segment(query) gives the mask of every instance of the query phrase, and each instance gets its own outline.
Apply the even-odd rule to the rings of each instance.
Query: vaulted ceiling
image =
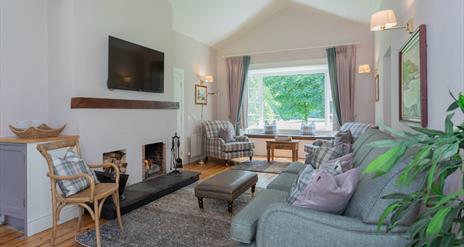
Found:
[[[289,4],[301,4],[341,17],[364,24],[369,23],[370,15],[378,9],[383,0],[171,0],[173,12],[173,27],[175,31],[184,34],[208,45],[213,45],[223,40],[244,28],[267,18],[284,8]]]

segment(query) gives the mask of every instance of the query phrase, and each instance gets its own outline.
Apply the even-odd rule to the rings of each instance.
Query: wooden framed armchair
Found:
[[[123,228],[120,211],[119,194],[119,169],[113,164],[88,165],[90,169],[103,168],[114,168],[116,179],[116,183],[96,183],[91,175],[82,173],[72,176],[57,176],[54,169],[53,160],[50,151],[68,148],[73,148],[77,154],[81,155],[78,140],[70,140],[68,141],[63,141],[41,144],[37,146],[38,151],[43,155],[47,162],[49,171],[46,175],[50,178],[51,186],[52,211],[53,221],[53,227],[51,241],[51,246],[54,246],[55,239],[61,210],[67,205],[79,205],[79,215],[77,227],[77,232],[79,232],[81,227],[82,216],[84,209],[88,211],[95,223],[96,237],[97,246],[101,247],[99,220],[103,204],[108,197],[112,196],[116,209],[118,225],[123,232]],[[70,196],[66,197],[58,191],[57,184],[58,180],[73,180],[83,178],[87,180],[89,184],[88,188]],[[88,205],[93,203],[93,209]]]

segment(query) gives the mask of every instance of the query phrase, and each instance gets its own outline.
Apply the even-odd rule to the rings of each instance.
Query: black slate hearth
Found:
[[[125,190],[125,199],[121,201],[121,214],[125,214],[131,211],[147,204],[161,197],[193,183],[199,180],[200,173],[183,171],[181,174],[167,174],[135,184],[127,186]],[[110,196],[107,200],[104,205],[101,213],[101,217],[108,220],[111,220],[116,218],[115,208]]]

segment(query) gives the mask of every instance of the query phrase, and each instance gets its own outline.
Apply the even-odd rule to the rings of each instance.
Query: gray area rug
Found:
[[[245,161],[237,164],[232,167],[231,168],[231,169],[236,170],[243,170],[257,172],[268,173],[279,174],[287,168],[291,163],[291,162],[272,161],[268,162],[266,161],[268,160],[254,160],[250,161]]]
[[[200,247],[213,246],[238,246],[238,243],[230,239],[229,235],[231,218],[227,211],[227,203],[224,201],[209,199],[204,199],[204,212],[199,211],[197,199],[194,195],[194,186],[197,184],[192,184],[173,193],[163,197],[145,206],[131,212],[123,216],[123,221],[125,232],[121,233],[115,221],[111,221],[101,226],[101,232],[102,246],[121,247],[125,246],[134,247],[151,246],[174,247],[187,247],[196,246]],[[95,237],[95,230],[90,230],[77,236],[76,241],[85,246],[96,246]],[[234,201],[234,212],[237,213],[252,199],[250,190],[248,190]],[[258,194],[261,188],[257,188]]]

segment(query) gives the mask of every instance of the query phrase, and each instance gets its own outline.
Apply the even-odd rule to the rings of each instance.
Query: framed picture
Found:
[[[195,87],[195,104],[203,105],[207,105],[207,94],[208,96],[207,90],[207,86],[203,85],[196,84]]]
[[[379,81],[379,74],[376,74],[375,79],[375,101],[378,102],[379,100],[379,92],[380,94],[379,89],[380,91],[379,86],[380,88]]]
[[[421,25],[412,35],[411,37],[404,45],[401,49],[399,55],[399,119],[402,121],[412,122],[421,124],[422,127],[426,127],[428,123],[427,104],[427,53],[426,30],[426,25]]]

